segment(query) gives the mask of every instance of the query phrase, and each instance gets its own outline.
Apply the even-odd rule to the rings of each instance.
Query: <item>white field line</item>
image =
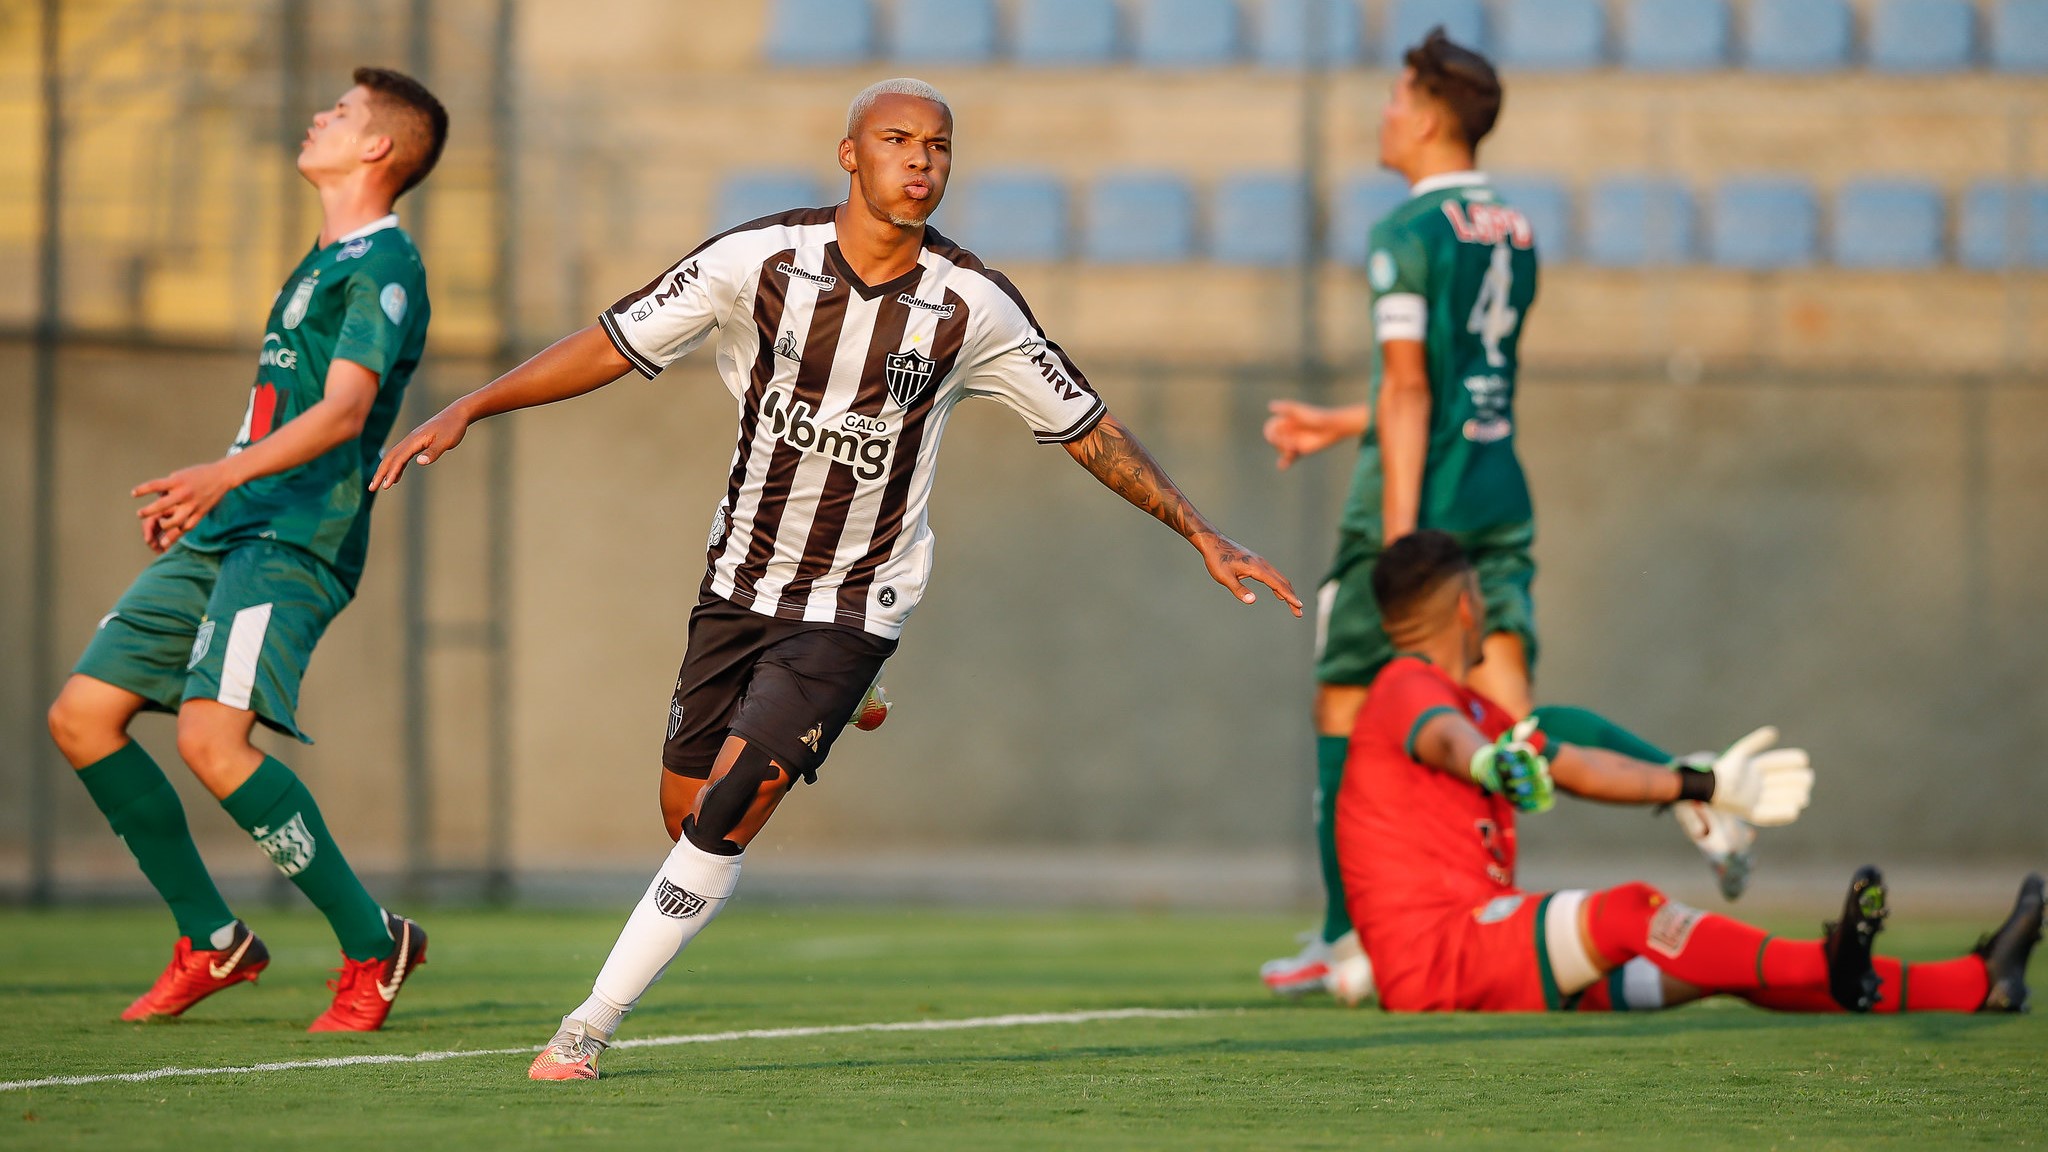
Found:
[[[1175,1019],[1206,1015],[1202,1010],[1125,1009],[1004,1015],[971,1018],[757,1029],[638,1038],[620,1041],[612,1047],[622,1049],[869,1033],[935,1032],[1140,1019]],[[374,1065],[426,1063],[474,1057],[524,1055],[538,1052],[541,1046],[507,1048],[433,1051],[408,1054],[372,1054],[215,1067],[168,1067],[128,1073],[63,1076],[0,1082],[0,1092],[106,1083],[137,1083],[170,1078],[249,1074]]]

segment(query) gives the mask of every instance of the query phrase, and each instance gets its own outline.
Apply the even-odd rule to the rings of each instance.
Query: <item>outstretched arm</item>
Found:
[[[1560,789],[1585,799],[1617,804],[1660,804],[1681,800],[1685,774],[1673,771],[1669,765],[1655,765],[1601,748],[1569,744],[1555,745],[1550,764],[1552,778]]]
[[[1269,416],[1262,429],[1264,439],[1278,451],[1277,467],[1285,471],[1296,460],[1319,452],[1341,441],[1361,437],[1371,424],[1371,407],[1365,403],[1329,408],[1281,398],[1268,403]]]
[[[1088,434],[1066,445],[1070,455],[1102,483],[1188,540],[1201,554],[1210,575],[1245,603],[1252,603],[1256,596],[1242,585],[1248,578],[1266,585],[1300,617],[1303,607],[1287,579],[1257,554],[1245,549],[1221,534],[1191,504],[1132,433],[1113,414],[1105,413]]]
[[[409,463],[429,464],[459,444],[471,424],[486,417],[563,400],[591,392],[622,377],[631,367],[600,326],[592,325],[560,340],[489,384],[460,398],[394,444],[383,457],[368,487],[373,492],[393,487]]]

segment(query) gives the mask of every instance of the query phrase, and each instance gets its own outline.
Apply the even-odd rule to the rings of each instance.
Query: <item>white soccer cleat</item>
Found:
[[[541,1081],[594,1080],[599,1078],[598,1059],[608,1043],[595,1037],[584,1022],[564,1017],[561,1028],[537,1056],[529,1068],[529,1079]]]
[[[1674,815],[1680,826],[1713,868],[1725,900],[1734,901],[1744,893],[1753,865],[1753,848],[1756,837],[1755,827],[1739,817],[1696,801],[1681,801],[1673,807]]]
[[[1334,1000],[1347,1007],[1357,1007],[1373,996],[1376,990],[1372,966],[1354,929],[1328,946],[1329,956],[1325,985]]]
[[[1323,941],[1319,932],[1309,931],[1299,937],[1305,947],[1295,956],[1268,961],[1260,967],[1261,981],[1276,995],[1294,997],[1327,991],[1326,979],[1329,973],[1330,946]]]

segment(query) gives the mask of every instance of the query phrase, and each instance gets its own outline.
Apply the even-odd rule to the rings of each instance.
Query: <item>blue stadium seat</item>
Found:
[[[895,0],[889,49],[894,60],[924,64],[961,64],[985,62],[994,56],[997,33],[997,17],[993,0]]]
[[[1594,186],[1588,200],[1581,251],[1587,261],[1598,266],[1633,268],[1689,263],[1695,256],[1694,208],[1690,191],[1676,180],[1631,177],[1610,179]]]
[[[1556,178],[1537,175],[1496,176],[1491,182],[1502,201],[1523,213],[1533,229],[1540,257],[1547,262],[1568,262],[1575,256],[1571,195],[1568,188]]]
[[[2014,266],[2048,268],[2048,182],[2037,182],[2016,186],[2010,183],[1986,181],[1972,185],[1963,196],[1958,226],[1957,253],[1962,264],[1973,269],[1999,269]]]
[[[1713,262],[1726,267],[1765,270],[1807,266],[1815,260],[1818,241],[1818,208],[1812,187],[1799,178],[1754,177],[1725,180],[1715,192],[1709,219],[1709,256]]]
[[[1339,189],[1333,203],[1328,233],[1329,259],[1340,263],[1361,268],[1367,263],[1371,227],[1410,198],[1409,186],[1400,178],[1384,171],[1350,176]]]
[[[1974,60],[1975,6],[1970,0],[1884,0],[1871,12],[1868,43],[1869,63],[1874,70],[1895,73],[1924,73],[1968,70]]]
[[[1925,269],[1943,262],[1944,206],[1940,192],[1933,184],[1917,181],[1870,179],[1846,184],[1836,198],[1832,224],[1831,256],[1837,266],[1865,269]]]
[[[1357,0],[1260,0],[1253,11],[1251,31],[1254,58],[1264,66],[1278,68],[1301,68],[1312,61],[1335,68],[1357,64],[1363,48],[1363,20]],[[1318,15],[1322,21],[1311,36],[1311,17]],[[1312,57],[1310,51],[1312,41],[1320,50]]]
[[[829,197],[819,180],[806,173],[781,170],[730,173],[721,182],[718,194],[714,230],[721,231],[758,218],[801,207],[814,207],[837,202],[838,197]]]
[[[1137,9],[1133,35],[1133,57],[1142,66],[1166,68],[1215,67],[1231,63],[1241,57],[1237,7],[1234,0],[1144,0]]]
[[[1991,62],[1997,70],[2010,72],[2048,72],[2048,0],[2000,0],[1991,13],[1989,42]]]
[[[1598,67],[1605,62],[1606,26],[1603,0],[1510,0],[1502,9],[1496,42],[1501,61],[1509,67],[1534,70],[1578,70]]]
[[[1306,204],[1300,179],[1282,174],[1244,174],[1229,176],[1218,182],[1212,201],[1209,256],[1224,264],[1280,268],[1298,263],[1304,250]]]
[[[832,65],[862,62],[872,57],[874,50],[874,15],[869,0],[772,0],[769,11],[766,44],[768,57],[777,64]]]
[[[1725,0],[1633,0],[1627,10],[1621,37],[1620,54],[1623,65],[1634,70],[1659,72],[1696,71],[1724,67],[1729,55],[1730,13]]]
[[[1845,67],[1849,58],[1853,23],[1847,0],[1752,0],[1747,10],[1744,63],[1750,68],[1765,71],[1806,73],[1827,72]]]
[[[946,208],[958,210],[949,223],[957,233],[955,238],[985,259],[992,261],[1049,262],[1064,259],[1068,252],[1069,235],[1067,194],[1063,183],[1054,175],[1028,172],[1001,172],[982,176],[947,199]]]
[[[1013,51],[1017,63],[1038,66],[1084,66],[1109,64],[1115,57],[1118,41],[1118,21],[1116,0],[1021,0],[1015,15]]]
[[[1094,262],[1118,264],[1171,263],[1190,260],[1194,254],[1195,212],[1194,196],[1184,180],[1173,173],[1128,173],[1104,176],[1095,183],[1083,235],[1082,251],[1085,258]]]
[[[1433,26],[1442,25],[1450,39],[1461,45],[1482,52],[1487,51],[1485,13],[1481,0],[1391,0],[1383,22],[1379,58],[1388,67],[1398,67],[1405,52],[1421,40]]]

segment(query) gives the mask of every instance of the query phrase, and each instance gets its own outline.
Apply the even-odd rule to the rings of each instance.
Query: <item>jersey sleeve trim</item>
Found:
[[[1035,441],[1040,444],[1067,444],[1079,439],[1092,431],[1107,413],[1106,403],[1096,396],[1090,410],[1066,430],[1058,432],[1034,432]]]
[[[1395,340],[1424,341],[1427,333],[1428,303],[1422,296],[1409,293],[1394,293],[1383,296],[1375,302],[1373,310],[1376,343],[1384,343]]]
[[[662,371],[660,366],[654,364],[634,348],[619,329],[610,309],[605,309],[599,316],[599,324],[616,349],[627,359],[634,369],[650,380],[654,378]]]
[[[1403,743],[1404,754],[1410,759],[1419,761],[1415,754],[1415,743],[1427,723],[1439,714],[1458,714],[1456,709],[1449,706],[1438,704],[1425,709],[1414,721]]]

